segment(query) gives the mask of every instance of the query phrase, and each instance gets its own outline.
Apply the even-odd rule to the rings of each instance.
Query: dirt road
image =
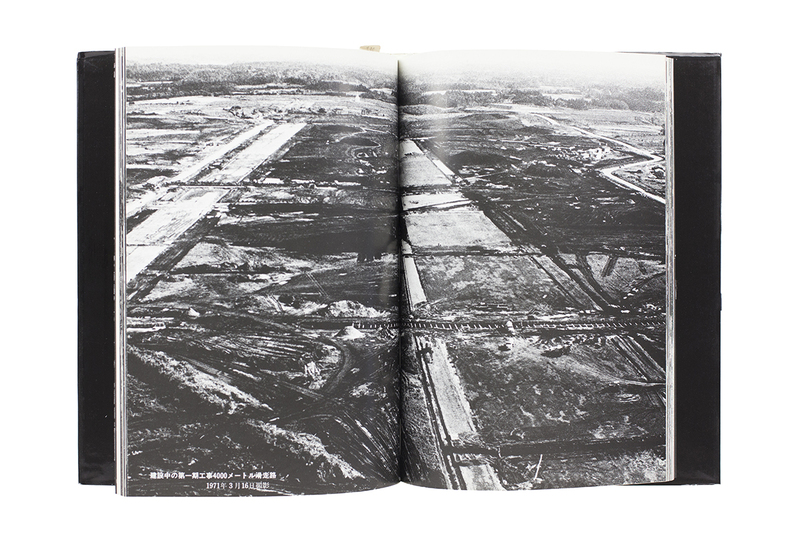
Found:
[[[130,282],[160,255],[167,250],[193,225],[212,210],[215,204],[227,194],[230,186],[237,184],[305,127],[306,123],[289,123],[278,125],[263,134],[275,122],[266,121],[238,135],[223,146],[216,149],[179,174],[173,180],[185,184],[194,179],[211,164],[223,158],[249,140],[260,135],[252,144],[237,154],[219,171],[211,173],[201,179],[203,187],[187,187],[154,192],[126,206],[126,217],[130,217],[146,207],[155,207],[155,211],[126,235],[126,258],[125,273],[126,283]]]
[[[648,158],[650,163],[657,163],[665,160],[663,157],[652,153],[623,141],[591,132],[578,127],[564,124],[544,115],[534,112],[525,106],[514,106],[514,110],[518,113],[522,113],[539,118],[553,125],[573,130],[583,135],[613,143],[619,146],[624,150]],[[634,191],[642,195],[665,205],[666,201],[664,198],[646,191],[637,185],[616,176],[613,173],[619,170],[641,165],[643,161],[636,161],[636,162],[604,168],[601,172],[605,178],[620,186]]]

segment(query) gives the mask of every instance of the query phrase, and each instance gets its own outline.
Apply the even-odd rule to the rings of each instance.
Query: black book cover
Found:
[[[114,144],[114,70],[115,52],[82,52],[77,57],[78,91],[78,144],[77,171],[78,201],[78,341],[79,481],[84,484],[114,484],[114,244],[115,234],[114,213],[115,197]]]
[[[721,61],[719,55],[674,57],[675,220],[676,268],[675,360],[676,484],[720,483],[720,319],[721,302],[720,287],[721,153]]]

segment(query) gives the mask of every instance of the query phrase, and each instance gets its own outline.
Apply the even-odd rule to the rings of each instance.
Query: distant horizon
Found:
[[[429,79],[433,79],[468,73],[475,76],[520,79],[526,77],[544,79],[568,79],[573,82],[606,84],[615,83],[638,86],[664,87],[666,79],[666,60],[664,55],[641,53],[537,51],[514,50],[477,50],[426,52],[413,54],[390,54],[354,49],[260,46],[187,46],[183,47],[125,47],[126,61],[136,65],[155,64],[212,65],[226,66],[240,64],[275,63],[299,63],[373,69],[388,74],[396,73],[398,67],[413,77],[424,73]]]
[[[357,49],[337,49],[302,47],[281,47],[265,46],[261,47],[239,46],[187,46],[185,47],[135,47],[125,48],[126,61],[137,64],[160,64],[209,65],[228,66],[238,64],[261,63],[294,63],[321,64],[345,67],[370,68],[388,73],[396,70],[396,59],[389,55]]]
[[[435,83],[451,76],[474,76],[515,79],[568,79],[574,83],[621,84],[664,88],[666,81],[666,57],[658,54],[619,53],[603,52],[546,52],[511,50],[477,50],[423,53],[406,56],[401,63],[401,72],[411,77],[424,76]]]

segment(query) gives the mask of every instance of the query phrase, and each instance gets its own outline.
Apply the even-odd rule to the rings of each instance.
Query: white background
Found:
[[[2,150],[2,263],[0,359],[2,426],[0,442],[0,502],[5,531],[131,530],[221,532],[274,529],[344,531],[441,528],[445,531],[558,529],[562,531],[687,531],[738,528],[770,530],[796,528],[794,508],[798,470],[795,448],[798,296],[796,273],[798,167],[795,156],[798,123],[795,60],[790,54],[797,50],[796,15],[788,2],[720,3],[691,1],[519,2],[447,3],[411,0],[397,3],[282,1],[278,7],[267,2],[175,2],[143,0],[122,3],[106,2],[14,3],[3,8],[0,146]],[[380,43],[387,52],[493,48],[555,50],[709,52],[723,53],[723,323],[722,486],[592,488],[514,493],[457,493],[401,486],[360,494],[315,497],[214,499],[122,499],[109,487],[87,487],[77,484],[76,305],[76,56],[79,51],[111,49],[119,46],[192,44],[299,45],[351,48]]]

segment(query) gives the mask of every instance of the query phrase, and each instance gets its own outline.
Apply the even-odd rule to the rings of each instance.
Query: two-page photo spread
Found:
[[[273,495],[362,491],[403,481],[441,489],[513,490],[659,482],[670,479],[670,319],[668,58],[658,55],[509,52],[457,52],[394,56],[367,51],[235,47],[227,48],[128,48],[118,52],[120,159],[120,226],[117,489],[125,495]]]

